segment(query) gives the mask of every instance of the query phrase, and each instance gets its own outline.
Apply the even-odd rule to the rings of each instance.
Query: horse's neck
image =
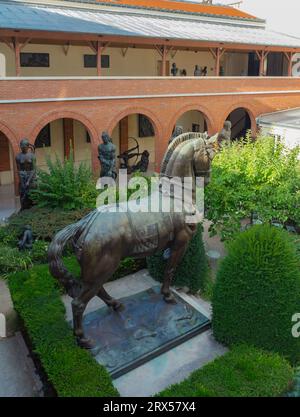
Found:
[[[190,154],[186,154],[186,159],[182,154],[178,154],[171,158],[164,173],[162,173],[162,176],[165,176],[170,179],[180,178],[182,181],[182,198],[184,198],[185,192],[191,187],[192,199],[191,203],[194,204],[196,200],[196,184],[194,172],[192,159]],[[191,183],[190,184],[189,179],[192,179]]]

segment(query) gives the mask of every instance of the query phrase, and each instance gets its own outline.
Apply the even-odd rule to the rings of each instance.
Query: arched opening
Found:
[[[0,131],[0,223],[6,218],[10,216],[17,208],[18,203],[15,197],[14,178],[14,155],[12,147],[9,140],[5,134]]]
[[[46,160],[48,156],[52,158],[58,157],[62,161],[67,158],[72,154],[76,165],[84,163],[91,167],[91,137],[85,125],[79,121],[71,118],[62,118],[51,121],[43,127],[38,134],[34,142],[37,162],[37,167],[43,169],[47,168]]]
[[[135,168],[138,165],[136,169],[143,171],[143,169],[138,169],[141,165],[140,163],[143,156],[142,154],[146,155],[146,151],[149,153],[148,158],[149,162],[147,168],[145,165],[146,172],[155,172],[155,144],[157,135],[155,123],[146,115],[136,113],[125,116],[117,123],[112,132],[112,140],[116,147],[117,159],[117,168],[119,168],[126,163],[126,158],[130,170]]]
[[[243,108],[238,108],[236,109],[230,113],[226,120],[230,121],[232,123],[231,134],[231,139],[233,140],[237,140],[241,138],[245,138],[246,135],[249,130],[251,130],[251,119],[249,113]]]
[[[207,131],[208,130],[207,126],[207,122],[205,117],[203,113],[197,110],[190,110],[181,115],[177,120],[173,129],[173,133],[176,127],[181,126],[183,131],[183,133],[192,132],[198,132],[203,133]]]

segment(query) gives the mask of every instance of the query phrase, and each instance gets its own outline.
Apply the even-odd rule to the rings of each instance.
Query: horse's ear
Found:
[[[215,144],[217,141],[218,137],[218,133],[217,133],[208,140],[207,141],[208,144]]]

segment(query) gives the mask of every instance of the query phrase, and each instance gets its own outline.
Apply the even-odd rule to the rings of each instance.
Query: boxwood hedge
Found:
[[[294,338],[292,334],[292,318],[295,314],[300,312],[300,263],[293,240],[286,231],[267,225],[254,227],[238,236],[230,245],[228,255],[223,261],[218,272],[213,298],[213,331],[217,340],[228,345],[240,343],[247,343],[271,351],[277,352],[289,359],[292,364],[300,363],[300,338]]]
[[[39,357],[41,364],[58,396],[65,397],[96,397],[119,396],[118,392],[114,387],[107,371],[94,360],[90,353],[77,346],[70,327],[65,319],[65,309],[60,297],[60,290],[55,280],[50,276],[47,265],[42,265],[23,272],[19,272],[9,276],[8,281],[14,305],[22,320],[32,343],[35,352]],[[77,267],[72,259],[67,265],[72,271]]]

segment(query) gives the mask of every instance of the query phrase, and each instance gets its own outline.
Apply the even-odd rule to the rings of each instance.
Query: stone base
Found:
[[[17,313],[14,309],[9,290],[5,281],[0,279],[0,338],[3,338],[13,336],[18,329],[19,329],[19,325]]]
[[[86,335],[94,340],[95,346],[92,352],[98,362],[105,366],[113,378],[117,378],[192,338],[206,330],[210,327],[210,320],[180,297],[178,294],[174,294],[177,304],[167,304],[160,293],[160,287],[156,286],[143,292],[121,299],[124,306],[124,311],[115,312],[106,307],[90,313],[84,316],[84,327]]]

